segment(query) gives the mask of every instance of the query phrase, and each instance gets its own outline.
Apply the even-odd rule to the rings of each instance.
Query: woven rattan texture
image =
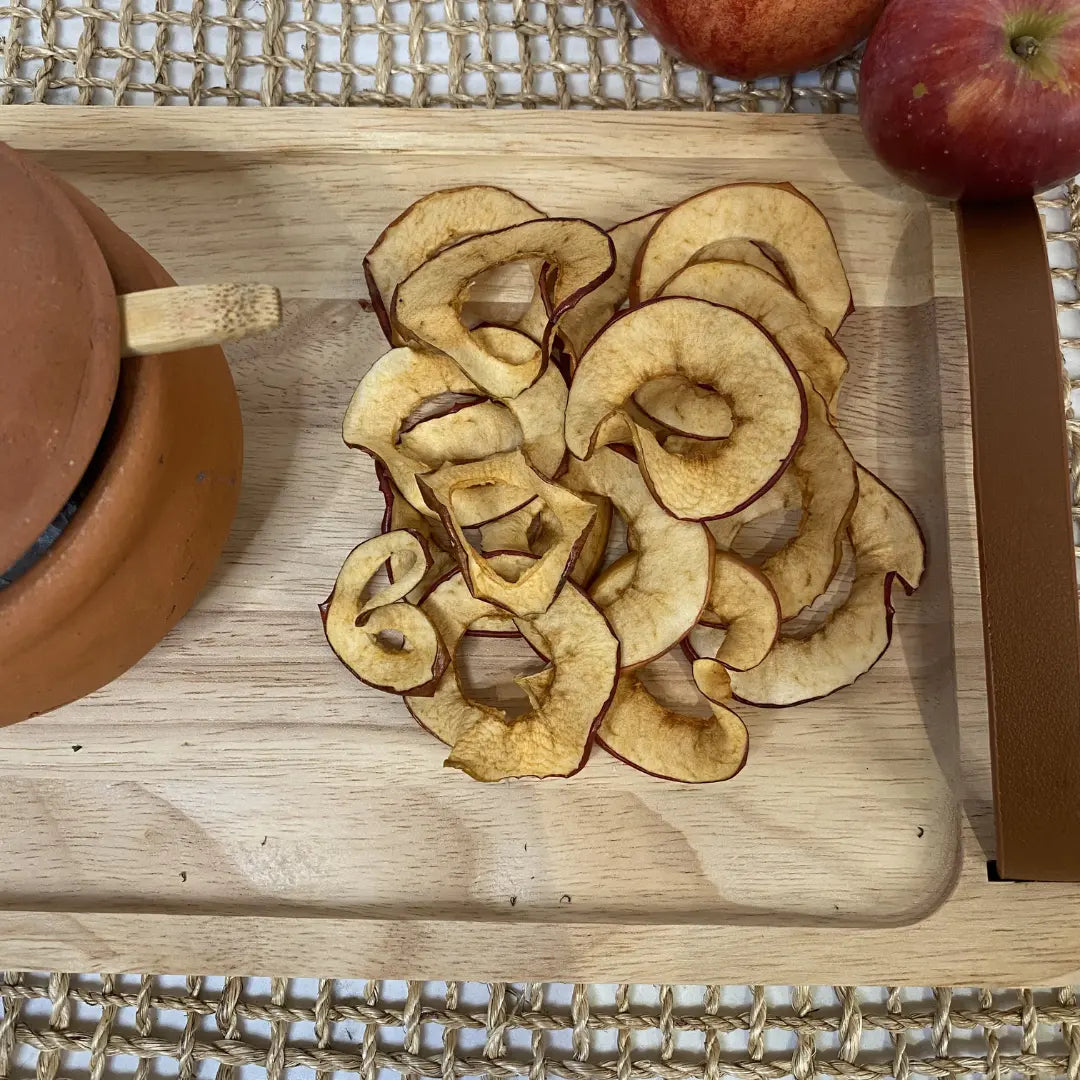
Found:
[[[795,987],[781,991],[746,986],[742,1006],[731,1004],[733,987],[544,986],[540,984],[370,983],[186,978],[170,991],[148,976],[7,976],[0,984],[0,1075],[48,1080],[60,1076],[207,1077],[240,1080],[250,1075],[327,1077],[336,1072],[356,1073],[365,1080],[388,1076],[447,1078],[469,1076],[625,1080],[738,1077],[748,1080],[829,1075],[857,1078],[982,1075],[1080,1076],[1080,1018],[1074,990],[933,991],[927,1000],[917,991]],[[470,989],[482,991],[483,1007],[462,1004]]]
[[[448,105],[649,108],[723,107],[831,110],[854,103],[854,62],[847,61],[810,76],[752,84],[724,83],[672,62],[639,27],[622,0],[572,0],[562,3],[527,0],[352,0],[35,0],[34,5],[0,5],[0,103],[61,99],[81,103],[190,103],[421,106]]]

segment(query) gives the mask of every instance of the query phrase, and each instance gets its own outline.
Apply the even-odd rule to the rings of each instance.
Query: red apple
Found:
[[[878,155],[896,174],[924,191],[949,198],[998,199],[1025,196],[1057,184],[1080,172],[1080,0],[891,0],[872,35],[862,66],[860,107],[864,131]]]
[[[744,81],[772,75],[784,75],[817,67],[845,54],[866,36],[885,5],[885,0],[632,0],[633,6],[646,27],[665,47],[691,64],[722,76]]]

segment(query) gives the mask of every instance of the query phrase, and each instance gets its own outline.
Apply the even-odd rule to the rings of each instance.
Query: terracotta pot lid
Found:
[[[105,260],[86,223],[46,171],[0,142],[0,358],[0,574],[29,549],[69,499],[88,466],[107,422],[119,376],[119,334],[116,296]]]

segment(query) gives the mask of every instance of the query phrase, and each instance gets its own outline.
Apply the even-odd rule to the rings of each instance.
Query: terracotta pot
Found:
[[[120,351],[117,300],[101,250],[85,221],[49,172],[0,143],[0,234],[5,252],[0,260],[0,296],[5,360],[0,391],[0,570],[5,570],[29,548],[61,510],[90,463],[110,412],[118,380]]]
[[[70,524],[41,560],[0,594],[0,726],[34,716],[88,694],[121,674],[150,650],[187,611],[210,576],[230,529],[238,500],[242,459],[242,426],[234,385],[221,348],[206,347],[164,355],[121,360],[115,401],[88,475],[89,489]],[[118,294],[175,284],[162,268],[95,206],[64,184],[66,195],[88,225],[103,254]]]

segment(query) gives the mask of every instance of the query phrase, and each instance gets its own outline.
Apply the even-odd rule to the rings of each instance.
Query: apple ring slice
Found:
[[[660,292],[667,296],[690,296],[737,309],[758,322],[776,341],[797,369],[806,376],[828,404],[831,418],[835,419],[840,386],[848,370],[848,360],[831,336],[812,316],[806,305],[785,286],[756,267],[729,261],[701,262],[683,270],[669,280]],[[656,418],[666,423],[663,417],[653,413]]]
[[[657,224],[641,250],[630,296],[632,306],[658,295],[672,276],[693,262],[698,252],[709,244],[733,238],[746,239],[763,246],[779,265],[794,291],[821,325],[834,335],[852,309],[851,289],[829,223],[819,209],[805,196],[789,184],[736,183],[702,192],[671,209]]]
[[[679,519],[700,520],[734,514],[754,501],[780,477],[801,442],[805,429],[807,404],[802,384],[787,357],[754,321],[733,310],[690,298],[660,298],[617,317],[592,344],[581,361],[570,389],[566,418],[566,441],[571,454],[585,460],[593,451],[598,433],[605,421],[622,411],[636,390],[654,379],[675,375],[697,385],[710,387],[726,398],[734,424],[730,438],[705,445],[707,450],[676,454],[661,445],[656,434],[639,423],[629,423],[642,472],[657,501]]]
[[[598,722],[611,702],[618,668],[618,643],[603,617],[577,587],[567,583],[547,611],[528,620],[515,619],[519,631],[541,646],[552,667],[530,695],[533,707],[527,714],[510,723],[504,712],[472,701],[464,695],[453,663],[447,668],[430,698],[406,698],[406,705],[423,726],[452,747],[446,764],[487,782],[522,776],[570,776],[584,766]],[[444,638],[452,657],[467,630],[480,619],[494,615],[498,608],[473,596],[459,571],[434,588],[421,607]]]
[[[715,261],[729,261],[749,265],[763,271],[787,288],[788,281],[775,262],[768,256],[760,245],[750,240],[732,238],[707,244],[696,252],[691,264]]]
[[[539,556],[551,546],[558,534],[558,523],[551,511],[538,499],[526,506],[480,527],[481,548],[486,553],[498,552],[527,551]],[[605,555],[613,517],[613,508],[609,499],[588,492],[577,492],[581,497],[595,506],[597,513],[587,539],[570,574],[570,580],[586,589],[596,576]]]
[[[723,705],[710,701],[713,716],[704,718],[678,713],[661,705],[633,672],[620,676],[614,699],[601,724],[596,740],[613,756],[641,771],[658,778],[687,783],[713,783],[729,780],[741,771],[748,758],[749,738],[745,725],[735,713]]]
[[[715,655],[716,660],[731,670],[744,671],[755,667],[765,659],[777,641],[781,627],[781,614],[779,601],[768,579],[762,572],[731,552],[717,550],[714,561],[711,591],[701,621],[704,625],[723,628],[726,632],[723,642]]]
[[[897,580],[909,593],[919,586],[925,569],[925,544],[917,522],[904,501],[861,465],[858,469],[859,499],[848,530],[855,557],[855,578],[847,599],[808,637],[782,637],[763,663],[751,671],[731,674],[734,697],[745,703],[769,707],[787,707],[823,698],[847,686],[869,671],[883,655],[891,641],[894,609],[891,600],[893,584]]]
[[[409,207],[385,229],[363,260],[363,267],[373,308],[385,335],[392,346],[401,346],[407,343],[393,328],[388,310],[397,286],[415,270],[440,251],[466,237],[544,217],[544,213],[525,200],[504,189],[481,184],[436,191],[420,199]],[[543,313],[543,301],[537,296],[533,306]]]
[[[329,598],[320,606],[326,638],[335,654],[361,681],[377,689],[395,693],[431,694],[450,659],[430,619],[418,608],[400,600],[418,583],[430,564],[424,544],[415,533],[400,531],[378,536],[356,547],[343,564]],[[401,552],[408,548],[416,561],[408,574],[365,603],[362,593],[392,552]],[[380,636],[387,632],[399,633],[404,639],[403,647],[393,647]]]
[[[571,571],[584,545],[597,512],[594,505],[562,487],[548,482],[531,467],[519,450],[470,463],[445,466],[429,476],[417,478],[421,490],[430,505],[436,508],[454,544],[459,563],[475,596],[495,603],[518,616],[533,616],[548,609]],[[548,549],[518,577],[508,580],[473,545],[466,536],[457,505],[457,499],[475,489],[505,489],[528,492],[529,500],[540,499],[551,514],[555,533]]]
[[[666,211],[658,211],[620,224],[610,229],[608,234],[614,247],[615,263],[612,275],[602,284],[586,296],[565,316],[559,332],[570,347],[575,364],[596,335],[626,302],[639,249],[655,225]]]
[[[807,385],[808,421],[806,434],[781,483],[775,486],[776,498],[755,503],[736,516],[708,524],[720,548],[730,548],[743,525],[777,509],[801,509],[802,516],[796,535],[765,559],[760,568],[777,594],[783,619],[792,618],[822,595],[827,589],[841,561],[845,532],[859,496],[855,462],[845,442],[829,421],[823,398]]]
[[[680,521],[665,512],[652,497],[635,462],[609,448],[600,448],[586,463],[572,458],[563,482],[577,493],[607,498],[626,522],[629,553],[599,575],[590,590],[591,597],[600,607],[620,640],[623,668],[640,667],[668,651],[694,628],[709,597],[713,552],[712,539],[707,529],[699,523]]]
[[[490,400],[471,403],[440,416],[425,420],[400,435],[398,445],[402,452],[433,469],[447,463],[461,463],[521,447],[530,463],[547,479],[554,477],[564,465],[566,450],[562,421],[568,392],[564,378],[555,366],[551,364],[532,387],[504,403]]]
[[[545,218],[464,239],[437,254],[407,277],[397,288],[391,309],[392,321],[404,338],[437,350],[451,357],[474,383],[493,397],[511,399],[536,382],[550,355],[554,335],[563,316],[611,275],[614,265],[614,248],[606,232],[584,220]],[[526,363],[492,346],[461,322],[461,310],[473,281],[484,272],[508,263],[539,258],[552,268],[545,276],[552,306],[541,347]]]

